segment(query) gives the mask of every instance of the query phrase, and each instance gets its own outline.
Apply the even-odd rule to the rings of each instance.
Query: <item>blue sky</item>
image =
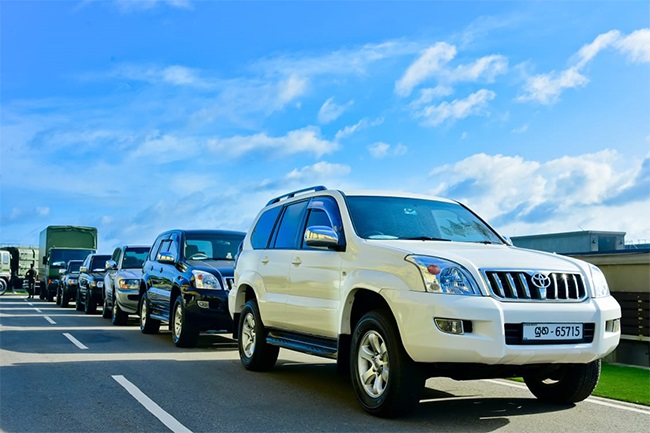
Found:
[[[650,3],[646,1],[348,2],[231,2],[171,0],[113,1],[0,1],[0,243],[37,245],[39,232],[49,224],[97,226],[100,251],[109,252],[119,243],[151,243],[159,232],[172,228],[218,228],[247,230],[260,208],[271,198],[291,190],[319,184],[338,189],[381,189],[426,193],[461,200],[508,236],[587,230],[625,230],[627,242],[650,242]]]

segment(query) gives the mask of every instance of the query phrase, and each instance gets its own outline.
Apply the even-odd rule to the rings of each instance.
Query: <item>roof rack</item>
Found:
[[[298,194],[309,191],[317,192],[318,191],[322,191],[327,189],[325,186],[319,185],[298,190],[279,196],[269,201],[266,206],[276,203],[284,199],[288,199],[293,197]]]

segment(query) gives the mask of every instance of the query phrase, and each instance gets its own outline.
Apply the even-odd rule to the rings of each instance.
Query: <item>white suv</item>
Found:
[[[241,246],[235,269],[235,285],[229,296],[229,310],[233,316],[241,361],[248,370],[269,370],[275,365],[280,347],[335,359],[340,371],[349,371],[356,395],[362,407],[371,414],[387,417],[401,415],[416,406],[427,377],[446,376],[457,380],[522,376],[531,392],[540,400],[562,404],[581,401],[589,396],[599,381],[601,358],[613,351],[619,342],[621,310],[598,267],[568,257],[516,248],[473,212],[456,201],[421,195],[374,192],[345,192],[316,187],[283,195],[270,201],[259,214]]]

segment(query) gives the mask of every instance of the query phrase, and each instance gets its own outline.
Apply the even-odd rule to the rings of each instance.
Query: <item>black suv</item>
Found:
[[[80,273],[80,268],[84,260],[70,260],[68,263],[66,268],[61,277],[57,291],[56,303],[64,308],[68,306],[69,301],[75,298],[78,285],[78,280]]]
[[[89,254],[85,259],[80,269],[79,282],[76,298],[76,311],[83,311],[87,314],[91,314],[95,312],[98,305],[103,302],[103,295],[104,277],[106,270],[106,262],[111,259],[111,255]]]
[[[234,259],[240,245],[245,236],[245,232],[218,230],[172,230],[160,234],[155,241],[143,266],[143,272],[139,306],[141,331],[146,334],[157,333],[162,322],[166,322],[172,333],[173,342],[179,347],[196,347],[200,331],[211,330],[233,331],[233,323],[228,310],[228,294],[234,283]]]

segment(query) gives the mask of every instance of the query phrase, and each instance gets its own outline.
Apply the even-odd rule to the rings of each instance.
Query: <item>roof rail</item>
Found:
[[[309,191],[317,192],[318,191],[322,191],[328,189],[324,186],[320,185],[318,186],[314,186],[294,191],[277,197],[269,201],[266,206],[276,203],[284,199],[288,199],[293,197],[298,194]]]

